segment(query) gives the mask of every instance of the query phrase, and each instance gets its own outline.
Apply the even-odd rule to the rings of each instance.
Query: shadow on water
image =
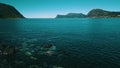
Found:
[[[16,19],[1,19],[0,22],[0,32],[13,32],[17,31],[17,24],[18,20]]]
[[[0,42],[4,42],[2,41],[7,40],[13,37],[12,34],[15,34],[18,30],[17,24],[18,20],[14,19],[0,19]]]
[[[11,68],[11,66],[12,62],[15,57],[14,58],[15,52],[15,47],[11,40],[13,38],[13,34],[15,34],[16,33],[18,29],[17,28],[17,23],[18,21],[14,19],[0,19],[0,68]]]

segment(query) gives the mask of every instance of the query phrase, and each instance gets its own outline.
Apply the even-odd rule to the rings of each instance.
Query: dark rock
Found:
[[[50,51],[55,51],[56,50],[56,46],[55,46],[52,44],[44,44],[42,48],[41,46],[41,50]]]
[[[54,45],[50,44],[46,44],[42,47],[46,48],[50,48]]]
[[[0,44],[0,54],[1,58],[8,60],[13,59],[15,55],[16,51],[14,46],[9,45],[5,44]]]
[[[25,17],[12,6],[6,4],[0,3],[0,18],[23,18]]]

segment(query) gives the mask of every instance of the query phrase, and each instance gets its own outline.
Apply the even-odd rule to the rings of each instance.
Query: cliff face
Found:
[[[56,18],[85,18],[87,16],[81,13],[69,13],[65,15],[57,15]]]
[[[88,12],[87,16],[90,17],[95,18],[104,17],[102,18],[115,17],[120,17],[119,14],[120,16],[120,12],[115,12],[107,11],[100,9],[95,9],[91,10],[90,12]]]
[[[0,18],[24,18],[24,16],[17,11],[14,7],[6,4],[0,3]]]

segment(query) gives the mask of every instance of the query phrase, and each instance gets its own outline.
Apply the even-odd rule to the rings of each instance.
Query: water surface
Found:
[[[21,59],[15,58],[14,62],[15,61],[19,62],[22,58],[22,61],[26,61],[26,62],[19,64],[13,64],[14,66],[12,67],[17,67],[14,65],[19,65],[19,67],[31,68],[29,64],[33,65],[37,65],[42,67],[43,68],[52,68],[55,66],[59,66],[65,68],[119,68],[120,66],[120,20],[119,18],[82,18],[80,19],[16,19],[0,20],[0,42],[3,42],[11,44],[15,46],[16,48],[17,49],[21,51],[23,55],[25,54],[23,53],[29,52],[33,54],[31,55],[37,58],[37,61],[28,59],[30,57],[22,56],[21,55]],[[51,56],[48,56],[39,54],[40,52],[40,47],[45,43],[51,43],[57,47],[57,50],[55,51],[55,55]]]

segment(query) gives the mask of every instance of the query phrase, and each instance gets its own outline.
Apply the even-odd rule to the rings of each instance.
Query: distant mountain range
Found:
[[[78,13],[69,13],[65,15],[57,15],[56,18],[120,18],[120,12],[108,11],[101,9],[94,9],[90,11],[89,10],[88,14],[84,15],[86,14]],[[0,3],[0,18],[6,19],[7,18],[25,18],[23,15],[12,6],[6,4]]]
[[[57,15],[56,18],[82,18],[80,17],[85,18],[86,16],[86,15],[81,13],[69,13],[65,15]]]
[[[9,18],[26,18],[12,6],[6,4],[0,3],[0,18],[6,18],[4,19]]]
[[[87,15],[80,13],[69,13],[65,15],[57,15],[56,18],[113,18],[111,17],[115,18],[114,17],[120,18],[120,12],[106,11],[107,10],[97,9],[91,9],[93,10],[89,11]]]

